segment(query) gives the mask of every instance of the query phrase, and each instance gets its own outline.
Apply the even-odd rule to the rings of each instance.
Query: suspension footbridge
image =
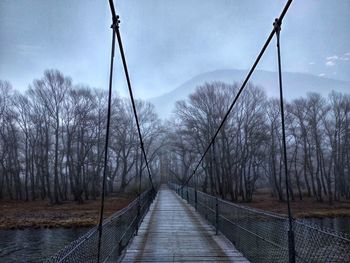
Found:
[[[215,262],[289,262],[288,225],[288,217],[232,203],[189,187],[184,188],[176,184],[162,184],[156,195],[152,189],[144,192],[127,207],[108,218],[103,224],[101,240],[99,240],[99,228],[95,227],[50,258],[45,262]],[[295,233],[295,262],[349,262],[350,254],[350,237],[295,220],[293,220],[293,226]],[[96,250],[100,241],[101,251]]]
[[[289,183],[285,132],[280,45],[280,32],[283,19],[293,0],[288,0],[283,10],[273,24],[273,28],[226,113],[202,154],[191,175],[184,179],[181,185],[171,183],[158,187],[153,180],[145,150],[123,47],[119,27],[119,18],[116,14],[113,1],[109,0],[112,17],[112,41],[109,94],[103,179],[101,197],[100,221],[98,225],[51,257],[46,262],[239,262],[350,262],[350,238],[345,235],[293,220],[289,199]],[[284,173],[288,216],[284,216],[246,207],[226,201],[197,189],[197,172],[200,168],[203,160],[210,149],[245,87],[274,36],[277,40],[278,74],[279,79]],[[131,101],[142,153],[151,188],[141,194],[141,173],[140,176],[138,197],[125,208],[105,220],[103,218],[105,189],[107,169],[109,130],[111,114],[111,102],[114,54],[116,37],[118,44]]]

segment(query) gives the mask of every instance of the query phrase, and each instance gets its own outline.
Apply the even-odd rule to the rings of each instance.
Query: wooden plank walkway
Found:
[[[157,196],[140,227],[139,234],[132,241],[125,253],[122,262],[241,262],[249,262],[243,256],[222,234],[215,235],[215,229],[211,226],[188,204],[183,200],[173,191],[163,185],[159,191]]]

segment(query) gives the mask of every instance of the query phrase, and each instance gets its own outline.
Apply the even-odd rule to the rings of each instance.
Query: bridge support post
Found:
[[[289,254],[289,261],[290,263],[294,263],[296,262],[295,247],[294,235],[294,231],[289,230],[288,233],[288,238]]]
[[[136,225],[135,234],[137,237],[139,228],[140,220],[140,214],[141,216],[140,211],[141,208],[140,201],[137,208],[137,214]]]
[[[195,209],[197,212],[197,189],[195,189]]]
[[[189,202],[189,190],[187,186],[186,191],[186,197],[188,204]]]
[[[218,199],[216,196],[215,200],[216,204],[215,202],[215,221],[216,235],[218,234],[219,222],[219,210]]]

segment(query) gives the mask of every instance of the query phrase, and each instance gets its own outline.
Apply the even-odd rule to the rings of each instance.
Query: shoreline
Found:
[[[46,202],[48,201],[32,201],[26,202],[22,201],[18,202],[14,201],[0,201],[0,230],[40,229],[41,228],[78,228],[82,227],[91,228],[98,224],[100,200],[91,200],[85,201],[82,205],[72,201],[68,201],[58,205],[51,205]],[[125,196],[123,197],[111,197],[106,199],[105,204],[104,217],[106,218],[125,207],[134,200],[134,196]]]
[[[97,226],[98,222],[93,223],[91,222],[78,221],[76,222],[58,222],[54,224],[44,224],[36,222],[31,222],[31,224],[23,225],[1,225],[0,227],[0,231],[3,230],[16,230],[39,229],[51,229],[66,228],[64,229],[85,228],[90,229],[96,226]],[[334,213],[326,214],[320,214],[316,212],[312,212],[306,215],[301,214],[297,214],[292,217],[296,219],[296,220],[303,219],[310,219],[337,218],[349,218],[350,220],[350,214],[348,213],[338,213],[336,210]],[[287,214],[282,214],[285,215]]]
[[[1,211],[0,216],[0,230],[14,230],[37,229],[66,228],[92,228],[98,224],[99,210],[100,200],[89,200],[80,205],[72,201],[57,205],[50,205],[45,201],[32,201],[26,202],[22,201],[18,202],[14,201],[0,201],[0,207]],[[350,202],[334,202],[333,204],[317,202],[310,198],[305,198],[301,201],[297,200],[291,202],[291,206],[293,218],[298,219],[321,218],[350,218]],[[283,215],[287,215],[287,203],[279,201],[266,194],[257,194],[252,202],[248,203],[244,202],[239,202],[238,204]],[[105,207],[105,219],[109,216],[128,205],[134,198],[133,196],[125,196],[123,197],[111,197],[106,200]]]
[[[11,230],[44,229],[56,229],[63,228],[67,229],[82,228],[90,229],[96,226],[97,226],[98,222],[95,223],[85,222],[78,221],[78,222],[71,223],[67,222],[59,222],[55,224],[43,224],[35,222],[32,222],[32,224],[22,225],[1,225],[0,227],[0,231],[3,230]],[[349,218],[350,220],[350,215],[347,213],[337,213],[337,212],[327,215],[329,214],[320,214],[316,213],[311,213],[306,215],[302,215],[298,214],[292,217],[296,219],[296,220],[305,219],[315,219],[334,218]]]
[[[308,218],[325,218],[346,217],[350,217],[350,201],[335,201],[331,204],[327,201],[319,202],[310,197],[303,196],[303,200],[296,199],[290,202],[291,210],[293,218],[297,219]],[[270,195],[266,193],[257,193],[254,197],[253,201],[249,203],[238,203],[246,206],[279,214],[284,215],[288,215],[287,208],[287,201],[279,201],[274,198]]]
[[[93,224],[89,222],[79,222],[69,223],[59,222],[55,224],[44,224],[36,222],[31,222],[30,224],[22,225],[10,225],[12,224],[6,225],[1,225],[0,230],[16,230],[37,229],[54,229],[63,228],[67,229],[76,228],[85,228],[89,229],[94,227],[95,226],[99,223]]]
[[[323,212],[315,211],[307,213],[308,212],[300,212],[293,215],[293,218],[298,219],[303,219],[316,218],[320,219],[325,218],[350,218],[350,211],[346,211],[338,210],[340,211],[334,210],[336,211]]]

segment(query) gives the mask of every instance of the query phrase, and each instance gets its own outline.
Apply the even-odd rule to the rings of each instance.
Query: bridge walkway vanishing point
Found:
[[[125,252],[121,262],[249,262],[232,244],[229,240],[221,234],[216,235],[214,227],[210,226],[194,209],[165,185],[162,185],[155,199],[143,221],[138,232]]]

